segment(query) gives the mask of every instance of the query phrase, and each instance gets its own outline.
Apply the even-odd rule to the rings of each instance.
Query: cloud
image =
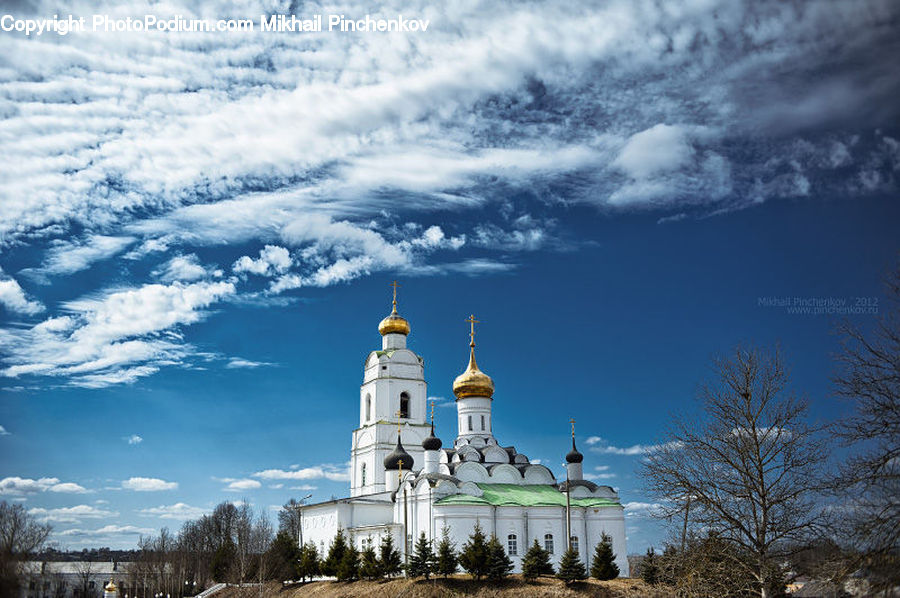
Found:
[[[659,503],[635,502],[626,502],[623,506],[627,516],[645,517],[654,515],[658,513],[663,509],[663,505]]]
[[[61,482],[57,477],[36,479],[24,478],[16,476],[0,479],[0,495],[25,495],[43,492],[66,493],[86,493],[90,491],[74,482]]]
[[[67,377],[72,385],[94,388],[123,383],[129,383],[158,371],[161,364],[181,363],[189,354],[189,348],[181,343],[174,329],[201,321],[205,315],[203,309],[215,302],[235,293],[234,285],[229,282],[199,282],[188,284],[175,282],[169,285],[150,284],[135,288],[112,291],[97,298],[84,298],[67,302],[68,315],[49,318],[27,329],[0,331],[0,346],[9,352],[2,360],[7,366],[0,374],[15,377],[32,374]]]
[[[294,486],[289,487],[290,490],[307,491],[317,490],[317,486],[305,484]]]
[[[135,241],[133,237],[104,236],[106,235],[91,235],[80,241],[57,241],[51,245],[44,263],[39,269],[28,272],[40,276],[46,274],[54,275],[65,274],[71,274],[88,268],[93,263],[100,260],[108,259],[121,252]]]
[[[254,369],[260,367],[272,365],[272,364],[265,362],[259,362],[238,358],[231,358],[226,365],[226,369],[236,369],[245,368]]]
[[[0,425],[0,436],[12,435],[11,434],[11,433],[6,430],[4,426]]]
[[[695,152],[684,127],[658,124],[650,128],[632,135],[627,141],[612,164],[634,179],[648,179],[657,174],[679,170],[691,161]]]
[[[226,478],[221,481],[227,482],[227,485],[224,489],[225,491],[238,492],[257,489],[261,487],[261,483],[259,481],[251,479],[234,479]]]
[[[242,256],[233,264],[232,269],[235,273],[251,273],[260,276],[266,276],[285,272],[293,265],[293,261],[288,250],[280,246],[266,245],[259,253],[259,258],[254,259],[247,256]]]
[[[134,445],[139,444],[143,442],[143,438],[138,435],[134,434],[123,438],[129,445]]]
[[[591,451],[603,454],[610,454],[627,456],[644,455],[660,449],[673,448],[677,448],[682,445],[677,442],[673,442],[661,444],[645,445],[638,444],[625,447],[618,447],[611,445],[601,437],[597,436],[592,436],[586,439],[586,444],[589,445]]]
[[[128,525],[121,526],[117,525],[108,525],[94,530],[75,528],[61,531],[57,533],[58,536],[69,537],[105,537],[128,536],[146,536],[157,533],[158,530],[151,528],[145,528]]]
[[[183,502],[179,502],[171,505],[162,505],[155,507],[140,509],[138,513],[145,516],[151,516],[163,519],[182,520],[196,519],[209,512],[209,510],[204,508],[191,506]]]
[[[8,310],[15,313],[26,315],[35,315],[45,310],[44,305],[38,301],[30,300],[26,297],[25,292],[16,280],[6,276],[0,267],[0,304]]]
[[[114,511],[110,511],[96,508],[89,505],[78,505],[76,506],[51,509],[39,508],[33,508],[28,510],[28,514],[43,522],[76,523],[84,519],[93,519],[113,517],[117,517],[120,513]]]
[[[122,482],[121,486],[123,489],[144,492],[173,490],[178,488],[178,482],[168,482],[158,478],[137,477],[133,477]]]
[[[177,281],[188,282],[206,278],[213,276],[218,277],[222,275],[221,270],[213,269],[209,270],[199,263],[199,258],[194,254],[176,256],[172,258],[160,268],[153,272],[154,276],[163,282],[172,282]]]
[[[277,469],[270,469],[257,472],[251,475],[254,477],[265,480],[303,480],[326,479],[333,481],[349,481],[350,477],[349,470],[345,467],[340,467],[332,465],[320,465],[316,466],[289,470]]]

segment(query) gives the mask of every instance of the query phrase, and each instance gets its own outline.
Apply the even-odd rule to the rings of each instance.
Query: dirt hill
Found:
[[[605,582],[587,580],[567,587],[559,580],[547,578],[538,580],[535,584],[525,583],[519,576],[513,576],[508,580],[499,584],[485,581],[477,582],[461,575],[447,579],[419,580],[398,579],[376,582],[361,581],[355,582],[314,582],[289,586],[273,583],[260,587],[228,588],[217,594],[214,598],[448,598],[465,596],[475,598],[537,598],[541,597],[564,598],[671,598],[675,595],[648,586],[638,579],[621,579]]]

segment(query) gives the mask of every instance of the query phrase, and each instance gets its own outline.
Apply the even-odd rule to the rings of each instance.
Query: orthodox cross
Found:
[[[471,327],[470,334],[470,346],[475,346],[474,335],[475,337],[475,324],[481,321],[476,320],[474,315],[470,315],[470,317],[465,321],[470,323]]]
[[[575,436],[575,421],[574,419],[570,419],[569,422],[571,426],[571,432],[573,439]]]
[[[433,425],[434,416],[434,412],[435,402],[433,399],[430,403],[431,407],[431,412],[430,417],[432,425]]]
[[[397,299],[397,288],[402,285],[400,285],[395,279],[389,286],[393,286],[393,301],[394,305],[396,305]]]
[[[402,415],[402,411],[398,410],[395,414],[398,418],[398,438],[401,432],[402,424],[401,420],[400,419]]]

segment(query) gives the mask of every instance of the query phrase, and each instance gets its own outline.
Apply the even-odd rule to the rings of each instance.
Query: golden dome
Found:
[[[479,370],[475,358],[474,341],[470,343],[470,357],[468,366],[465,372],[456,377],[453,384],[453,391],[458,400],[469,397],[481,397],[492,398],[494,391],[494,384],[491,378],[486,374]]]
[[[392,313],[381,321],[378,328],[379,332],[382,336],[391,333],[397,333],[407,335],[410,333],[410,326],[408,321],[397,313],[396,302],[394,300]]]
[[[392,312],[379,323],[379,333],[383,336],[390,333],[396,333],[408,335],[410,331],[410,326],[408,321],[397,313],[397,289],[400,285],[395,280],[391,285],[393,288],[393,295]]]
[[[104,588],[106,592],[111,593],[116,593],[117,591],[117,587],[112,579],[111,578],[109,582]]]

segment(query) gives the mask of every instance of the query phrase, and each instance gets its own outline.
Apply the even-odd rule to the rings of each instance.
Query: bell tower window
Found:
[[[371,395],[367,394],[365,401],[365,421],[367,422],[371,420]]]
[[[365,486],[366,484],[366,465],[364,462],[361,467],[361,486]]]
[[[408,419],[410,417],[409,410],[410,398],[408,393],[402,392],[400,396],[400,418]]]

